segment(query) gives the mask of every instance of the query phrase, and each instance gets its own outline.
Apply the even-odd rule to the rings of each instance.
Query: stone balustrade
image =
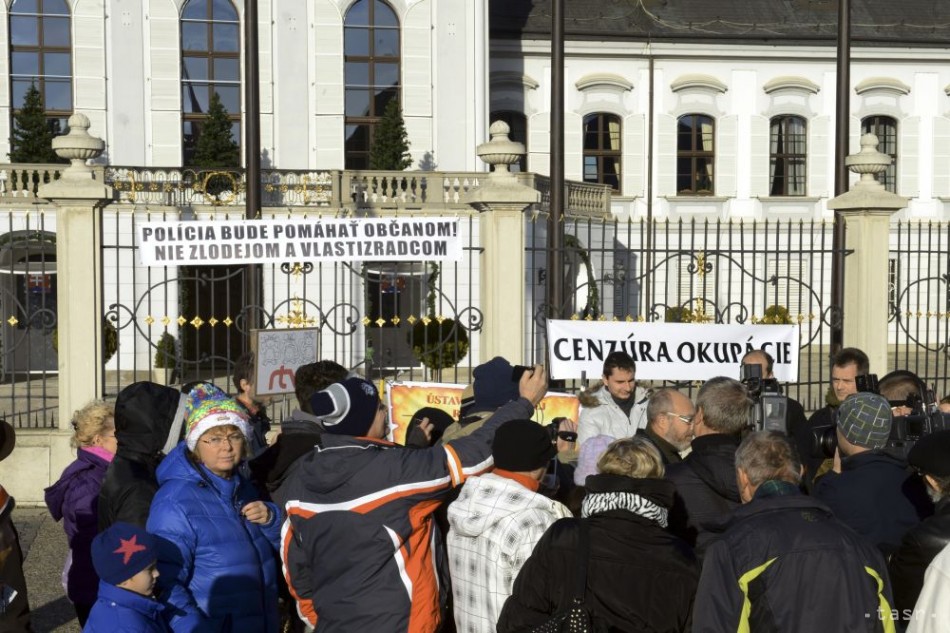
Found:
[[[482,185],[487,174],[483,172],[361,171],[325,170],[262,170],[262,206],[266,208],[315,208],[359,210],[387,209],[425,212],[470,207],[462,200]],[[114,203],[165,207],[213,207],[236,208],[244,206],[246,184],[243,170],[107,166],[101,168],[105,184],[112,186]],[[58,164],[0,164],[0,200],[6,203],[37,203],[36,193],[40,185],[59,178],[67,165]],[[566,198],[568,215],[580,217],[606,217],[610,212],[610,188],[602,185],[568,181]],[[547,211],[550,197],[550,182],[548,177],[529,173],[515,174],[521,184],[534,188],[541,193],[540,211]]]

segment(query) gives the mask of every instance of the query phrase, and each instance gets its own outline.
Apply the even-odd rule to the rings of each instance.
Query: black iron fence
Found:
[[[178,210],[148,211],[143,208],[112,205],[103,210],[102,229],[104,317],[117,333],[115,358],[104,365],[106,397],[113,396],[125,386],[141,379],[179,385],[194,380],[210,380],[227,390],[235,361],[248,349],[251,315],[265,328],[302,327],[318,329],[320,342],[315,359],[330,359],[373,379],[468,381],[482,321],[478,303],[476,216],[469,212],[457,214],[464,242],[462,262],[334,263],[288,262],[261,266],[265,305],[249,305],[244,295],[246,267],[207,265],[147,268],[140,265],[134,236],[138,222],[180,219]],[[228,215],[219,211],[195,214],[199,219],[226,220]],[[296,405],[290,398],[277,403],[277,417]]]
[[[910,370],[923,379],[927,385],[933,387],[937,399],[950,395],[950,297],[950,223],[902,221],[891,226],[891,245],[888,255],[888,284],[890,333],[889,368]]]
[[[787,386],[787,392],[810,410],[822,406],[829,379],[828,361],[830,325],[841,313],[830,304],[830,280],[832,249],[832,224],[818,221],[779,221],[661,220],[650,223],[641,220],[565,220],[564,261],[565,301],[556,311],[564,318],[603,320],[732,323],[799,323],[801,330],[799,381]],[[544,359],[545,282],[547,218],[542,214],[528,220],[528,242],[526,254],[533,319],[526,357]]]

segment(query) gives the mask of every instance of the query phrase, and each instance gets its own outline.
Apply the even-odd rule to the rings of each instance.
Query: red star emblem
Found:
[[[123,564],[127,564],[133,555],[138,552],[145,551],[147,548],[143,545],[137,544],[137,535],[133,535],[130,539],[120,539],[120,547],[116,549],[113,553],[120,553],[124,555]]]

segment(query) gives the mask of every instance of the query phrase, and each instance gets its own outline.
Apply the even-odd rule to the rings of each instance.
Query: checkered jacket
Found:
[[[569,510],[562,504],[530,490],[513,479],[490,473],[468,479],[459,497],[448,509],[449,531],[447,541],[449,564],[453,587],[455,619],[459,633],[492,633],[505,601],[511,593],[515,578],[536,544],[548,527],[558,519],[571,516]]]

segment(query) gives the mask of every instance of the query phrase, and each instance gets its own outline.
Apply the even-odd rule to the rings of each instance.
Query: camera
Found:
[[[811,456],[817,458],[833,458],[837,448],[836,424],[817,426],[811,429],[812,439]],[[879,393],[879,380],[876,374],[855,375],[855,384],[857,392]]]
[[[534,367],[528,366],[514,365],[512,371],[511,380],[516,383],[520,382],[521,378],[526,373],[533,372]]]
[[[577,442],[578,433],[574,431],[563,431],[559,430],[561,424],[570,418],[565,417],[556,417],[545,427],[549,434],[552,443],[556,442],[558,438],[567,442]]]
[[[770,378],[762,378],[762,366],[758,364],[744,364],[742,368],[741,382],[745,385],[754,403],[750,416],[750,426],[756,430],[777,431],[785,433],[788,404],[787,396],[782,394],[777,380]]]
[[[904,460],[915,443],[924,436],[937,431],[950,429],[950,416],[940,412],[935,403],[932,392],[914,373],[904,370],[895,370],[879,380],[875,374],[856,376],[855,380],[858,391],[877,393],[887,398],[891,407],[905,407],[909,409],[909,414],[893,417],[890,435],[884,452]],[[837,446],[836,424],[812,428],[812,456],[830,458],[834,456]]]

